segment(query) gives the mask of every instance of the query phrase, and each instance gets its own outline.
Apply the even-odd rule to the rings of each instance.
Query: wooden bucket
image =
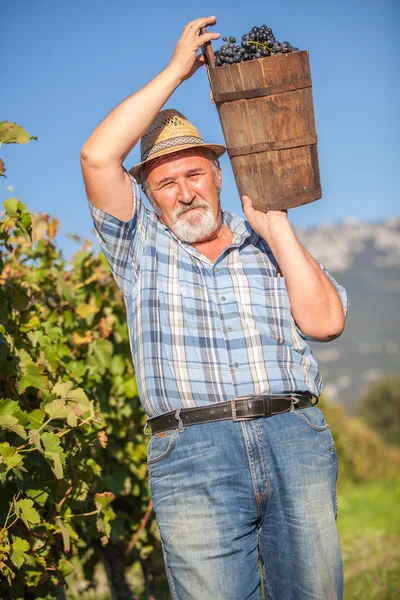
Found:
[[[253,201],[254,208],[262,211],[287,209],[315,201],[322,196],[319,170],[309,57],[307,51],[298,51],[215,68],[214,55],[211,44],[207,43],[203,48],[206,60],[212,100],[216,104],[240,197],[247,194]]]

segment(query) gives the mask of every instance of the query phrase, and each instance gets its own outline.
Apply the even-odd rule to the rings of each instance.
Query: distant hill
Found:
[[[350,219],[341,224],[317,227],[309,230],[296,228],[296,234],[309,252],[331,272],[337,281],[347,289],[350,305],[345,331],[337,340],[329,343],[311,343],[312,349],[320,364],[325,385],[324,391],[328,396],[345,404],[351,414],[356,399],[368,382],[390,372],[400,373],[400,218],[395,217],[381,223],[365,223]]]

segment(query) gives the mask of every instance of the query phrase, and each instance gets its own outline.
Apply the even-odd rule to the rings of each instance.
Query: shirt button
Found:
[[[238,368],[239,367],[239,363],[235,362],[234,365],[235,368]]]
[[[230,327],[228,327],[227,330],[228,332],[232,332],[234,330]]]
[[[214,271],[217,272],[219,271],[219,267],[214,267]]]
[[[226,299],[225,295],[224,297],[223,295],[221,298],[221,301],[225,301]]]

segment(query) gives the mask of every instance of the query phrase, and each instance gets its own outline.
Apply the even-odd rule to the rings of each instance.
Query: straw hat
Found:
[[[141,139],[141,162],[131,168],[129,172],[136,179],[143,165],[156,158],[190,148],[209,148],[219,157],[226,151],[226,147],[218,144],[206,144],[198,131],[181,113],[174,109],[168,109],[159,112],[157,116],[143,135]]]

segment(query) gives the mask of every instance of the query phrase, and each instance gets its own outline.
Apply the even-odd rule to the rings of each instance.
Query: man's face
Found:
[[[222,219],[219,196],[222,181],[221,172],[215,169],[208,157],[200,150],[195,149],[167,156],[153,166],[150,164],[147,171],[147,184],[153,196],[154,207],[161,221],[171,229],[180,240],[191,243],[208,240],[222,226]]]

